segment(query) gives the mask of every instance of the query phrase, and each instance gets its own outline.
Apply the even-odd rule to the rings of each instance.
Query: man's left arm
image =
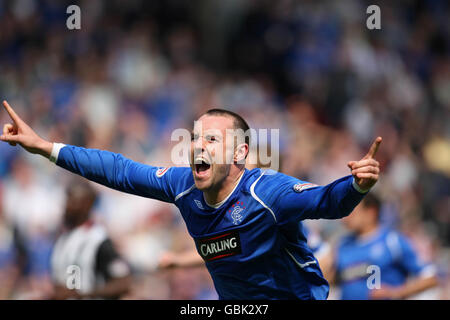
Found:
[[[406,299],[412,296],[420,293],[426,290],[434,287],[438,285],[438,279],[436,275],[430,275],[428,276],[419,276],[412,279],[406,283],[398,287],[387,286],[382,284],[381,289],[372,290],[371,293],[370,299]]]
[[[349,161],[348,166],[351,170],[351,175],[339,179],[325,186],[314,186],[310,184],[306,184],[297,186],[292,186],[286,185],[283,189],[286,191],[278,197],[275,207],[278,211],[278,215],[282,224],[293,220],[314,219],[337,219],[342,218],[350,214],[371,188],[377,181],[379,176],[379,164],[374,157],[383,138],[378,137],[373,143],[368,153],[360,161]]]

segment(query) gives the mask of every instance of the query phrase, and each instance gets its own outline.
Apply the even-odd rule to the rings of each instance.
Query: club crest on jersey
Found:
[[[202,210],[204,210],[204,208],[202,204],[199,200],[195,199],[194,201],[198,208]]]
[[[166,167],[162,167],[164,168],[159,168],[156,172],[156,176],[159,178],[163,176],[168,170],[170,168]]]
[[[233,204],[231,209],[227,211],[231,214],[231,217],[234,225],[237,225],[242,222],[243,218],[243,215],[241,214],[245,208],[242,201],[238,201],[234,204]]]
[[[293,190],[298,193],[299,193],[307,189],[312,187],[316,187],[318,185],[311,183],[298,183],[293,186]]]

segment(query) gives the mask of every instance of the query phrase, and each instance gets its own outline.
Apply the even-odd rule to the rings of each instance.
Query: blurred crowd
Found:
[[[382,169],[381,177],[374,190],[383,200],[381,216],[384,225],[399,229],[407,235],[422,258],[437,265],[442,283],[433,298],[450,298],[450,76],[449,3],[445,0],[415,1],[377,1],[381,9],[381,30],[367,30],[366,25],[368,1],[266,1],[249,0],[85,1],[18,0],[0,2],[0,93],[39,134],[51,141],[119,152],[134,160],[157,166],[171,166],[172,131],[177,128],[191,128],[196,115],[213,107],[226,108],[240,113],[253,128],[280,128],[281,171],[307,181],[326,184],[349,173],[347,161],[361,159],[376,136],[383,136],[383,142],[377,155]],[[29,155],[19,148],[1,143],[0,151],[0,299],[37,299],[45,297],[51,289],[49,274],[49,258],[64,212],[65,186],[71,175],[44,159]],[[176,208],[171,205],[117,192],[96,185],[101,196],[95,207],[95,218],[106,225],[118,249],[132,266],[135,275],[132,289],[126,299],[213,299],[217,297],[205,267],[160,271],[157,267],[159,255],[168,250],[179,252],[195,247]],[[308,226],[332,244],[345,230],[339,221],[307,221]],[[68,30],[66,7],[77,3],[81,9],[81,30]],[[0,124],[9,122],[6,112],[0,112]]]

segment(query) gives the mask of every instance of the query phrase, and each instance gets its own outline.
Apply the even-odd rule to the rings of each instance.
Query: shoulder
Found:
[[[282,173],[272,170],[266,170],[257,168],[250,171],[245,187],[249,192],[264,196],[278,196],[282,194],[294,193],[298,193],[308,188],[316,186],[316,185]]]
[[[400,246],[401,242],[405,241],[406,237],[396,230],[388,228],[383,228],[379,231],[380,233],[380,238],[384,240],[387,244],[389,246]]]
[[[276,214],[284,207],[278,205],[281,203],[288,203],[290,200],[284,201],[294,193],[297,194],[302,191],[296,191],[295,186],[305,182],[298,179],[276,171],[256,168],[248,172],[246,180],[243,186],[243,191],[269,209]]]
[[[396,230],[387,228],[382,231],[383,235],[382,236],[384,240],[387,247],[393,256],[396,257],[404,256],[405,253],[412,252],[412,247],[409,240],[407,236]]]
[[[178,194],[182,192],[194,184],[194,180],[192,174],[191,167],[160,167],[155,173],[156,179],[167,179],[170,184],[172,189],[174,190],[174,195]]]
[[[175,201],[181,196],[195,189],[195,184],[191,168],[189,167],[172,167],[168,168],[162,168],[167,171],[164,173],[169,181],[171,188],[173,191],[174,199]],[[159,178],[163,178],[161,175]]]
[[[389,245],[395,245],[404,250],[413,249],[413,243],[411,238],[407,235],[397,230],[389,229],[388,230],[387,228],[385,237]]]
[[[298,179],[276,171],[268,169],[255,168],[249,171],[248,176],[246,183],[246,187],[252,187],[252,186],[260,188],[260,186],[271,186],[280,185],[288,183],[297,183],[302,181]]]
[[[82,232],[83,236],[83,237],[88,238],[93,241],[94,241],[94,239],[99,242],[102,241],[108,237],[107,229],[106,228],[103,224],[92,221],[89,221],[84,224],[76,228],[78,229],[75,230],[85,230]]]

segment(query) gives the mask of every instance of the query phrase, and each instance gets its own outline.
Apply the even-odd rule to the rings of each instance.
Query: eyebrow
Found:
[[[203,130],[203,134],[206,135],[223,135],[221,131],[222,130],[212,128],[211,129]],[[195,130],[191,130],[191,134],[194,134],[195,132]]]
[[[225,141],[226,138],[224,136],[220,130],[216,129],[210,129],[208,130],[203,132],[203,137],[207,139],[211,137],[215,137],[216,139],[216,141]],[[196,136],[200,136],[200,134],[193,131],[192,129],[191,134],[191,139]]]

